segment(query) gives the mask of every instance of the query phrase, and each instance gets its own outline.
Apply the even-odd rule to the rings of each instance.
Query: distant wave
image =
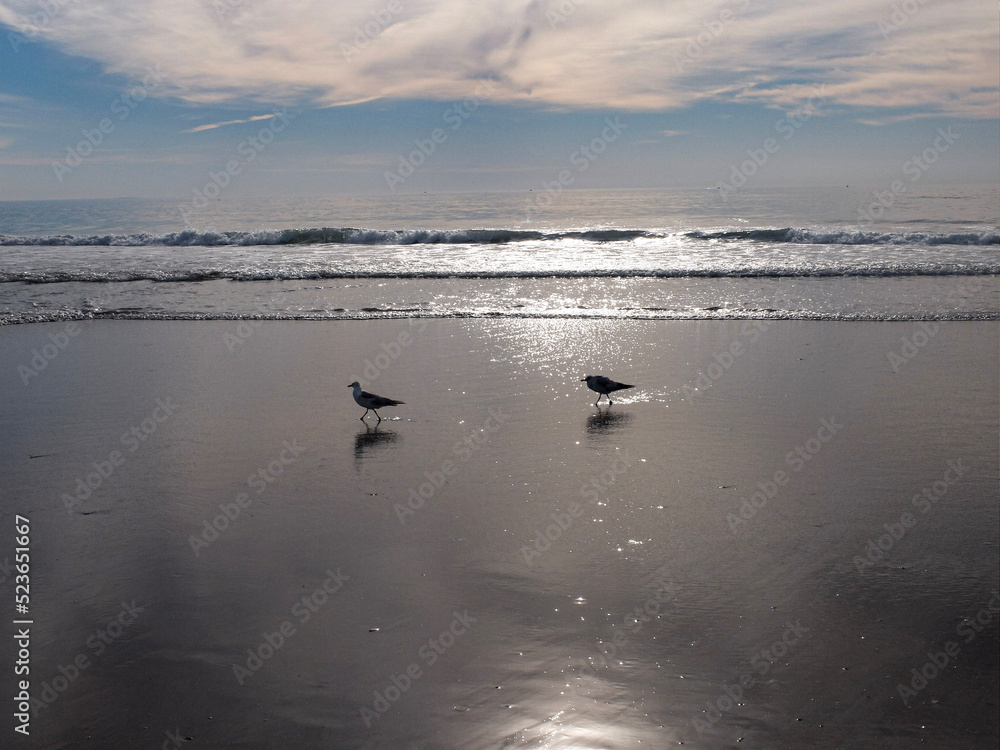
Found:
[[[341,228],[314,228],[221,232],[187,230],[163,234],[140,233],[130,234],[18,236],[0,235],[0,246],[111,246],[115,247],[160,246],[242,246],[265,245],[351,244],[368,245],[457,244],[497,244],[525,241],[575,239],[596,242],[625,241],[647,236],[654,237],[664,235],[637,229],[612,229],[569,231],[548,233],[537,231],[497,229],[435,230],[427,229],[381,230],[345,227]]]
[[[688,232],[685,236],[693,239],[731,241],[753,241],[775,243],[865,245],[993,245],[1000,244],[1000,232],[993,230],[977,232],[963,232],[943,234],[923,232],[909,232],[899,233],[841,229],[828,231],[813,229],[791,228],[769,229],[727,230],[710,232],[698,231]]]
[[[639,229],[606,229],[550,232],[508,229],[435,230],[431,229],[382,230],[346,227],[325,227],[221,232],[189,230],[162,234],[147,233],[82,235],[68,234],[33,236],[0,235],[0,246],[93,246],[126,247],[153,246],[184,247],[301,245],[322,244],[389,245],[450,244],[487,245],[533,241],[581,240],[598,243],[627,241],[642,238],[661,238],[669,236],[665,233]],[[1000,231],[993,229],[942,234],[925,232],[884,232],[848,229],[811,229],[787,227],[771,228],[687,232],[680,236],[695,240],[739,242],[864,245],[1000,245]]]
[[[58,271],[0,271],[0,283],[17,282],[35,284],[74,282],[111,283],[150,281],[159,283],[202,282],[220,280],[243,282],[268,281],[352,279],[524,279],[651,278],[798,278],[960,276],[1000,275],[1000,257],[994,263],[980,264],[855,266],[812,268],[768,266],[720,268],[619,269],[543,269],[480,271],[440,270],[347,270],[307,268],[265,269],[256,268],[171,270],[137,269]]]

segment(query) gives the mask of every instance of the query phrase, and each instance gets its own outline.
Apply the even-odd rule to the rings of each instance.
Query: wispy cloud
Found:
[[[1000,54],[997,43],[995,5],[977,0],[945,0],[915,5],[913,13],[894,14],[893,5],[869,0],[839,0],[835,3],[804,3],[799,0],[633,0],[621,3],[562,3],[556,0],[373,0],[369,4],[343,0],[248,0],[242,3],[210,3],[199,0],[93,0],[65,4],[36,34],[70,53],[102,61],[110,71],[141,77],[149,65],[161,65],[178,87],[155,92],[201,103],[260,102],[287,104],[341,105],[379,98],[458,100],[470,95],[478,78],[496,82],[491,100],[560,109],[603,108],[658,110],[683,107],[704,99],[754,101],[777,107],[796,107],[821,84],[830,106],[956,116],[984,118],[1000,114]],[[37,0],[0,0],[0,19],[29,18],[45,4]]]
[[[245,119],[232,120],[202,125],[182,131],[186,133],[194,133],[234,124],[240,124],[258,121],[272,118],[276,116],[274,113],[270,114],[255,116]]]
[[[204,156],[193,154],[153,154],[140,151],[121,150],[116,152],[106,152],[96,153],[87,159],[89,164],[131,164],[136,165],[159,164],[186,165],[199,165],[204,163]],[[30,154],[22,154],[0,155],[0,165],[17,166],[43,167],[50,168],[54,158],[50,155]]]

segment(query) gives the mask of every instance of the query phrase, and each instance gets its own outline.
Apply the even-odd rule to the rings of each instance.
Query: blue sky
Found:
[[[0,0],[0,200],[129,196],[189,198],[213,182],[225,182],[230,195],[305,195],[538,189],[563,177],[569,188],[715,186],[745,177],[752,187],[891,183],[923,153],[935,159],[920,176],[929,184],[1000,182],[1000,29],[996,6],[982,0],[846,0],[822,5],[790,0],[633,0],[622,2],[559,0],[381,0],[353,2],[310,0]]]

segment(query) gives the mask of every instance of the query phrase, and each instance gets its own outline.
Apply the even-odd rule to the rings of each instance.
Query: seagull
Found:
[[[625,384],[614,381],[602,375],[588,375],[580,381],[586,382],[589,389],[600,394],[594,405],[598,405],[601,395],[608,395],[609,405],[613,403],[610,398],[610,393],[616,391],[624,389],[633,388],[633,385]]]
[[[380,422],[382,418],[377,414],[377,409],[389,406],[394,406],[404,404],[405,402],[400,401],[370,393],[362,390],[359,382],[355,381],[348,386],[353,388],[353,396],[356,403],[366,409],[365,413],[359,420],[364,421],[369,410],[373,411]]]

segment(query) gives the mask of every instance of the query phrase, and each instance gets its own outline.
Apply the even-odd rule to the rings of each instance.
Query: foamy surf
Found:
[[[620,242],[643,238],[660,239],[671,237],[674,233],[635,228],[629,229],[579,229],[551,232],[496,228],[444,230],[430,228],[393,230],[346,227],[318,227],[314,228],[266,229],[247,231],[210,231],[192,229],[158,234],[144,232],[128,234],[44,234],[36,236],[0,234],[0,247],[41,246],[144,247],[148,246],[193,247],[342,244],[357,245],[416,245],[427,244],[488,245],[534,241],[560,242],[566,239],[597,243]],[[920,232],[879,232],[860,229],[810,228],[786,227],[782,228],[696,230],[675,234],[693,240],[764,243],[875,245],[1000,245],[1000,233],[994,229],[948,233]]]

